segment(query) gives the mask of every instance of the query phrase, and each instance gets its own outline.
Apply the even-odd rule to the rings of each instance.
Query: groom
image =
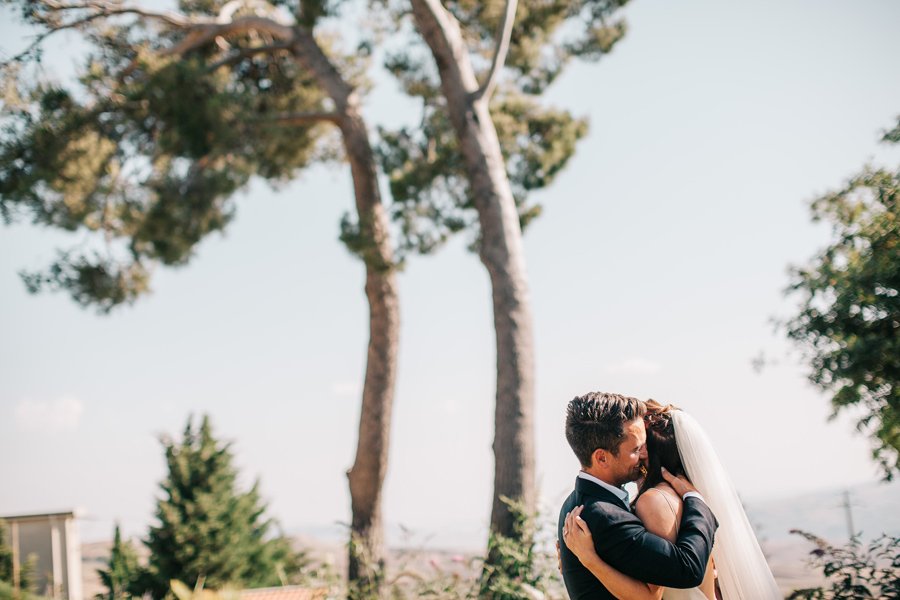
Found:
[[[567,405],[566,438],[582,465],[574,490],[564,502],[559,516],[558,539],[562,540],[566,514],[579,505],[585,505],[581,517],[590,528],[598,555],[614,568],[642,582],[675,588],[696,587],[703,580],[718,523],[694,487],[682,478],[667,479],[684,501],[683,514],[676,543],[671,542],[647,532],[639,518],[631,512],[623,485],[639,479],[646,459],[646,435],[643,419],[645,410],[641,400],[616,394],[594,392],[575,398]],[[602,600],[615,598],[561,541],[560,561],[564,581],[571,599]]]

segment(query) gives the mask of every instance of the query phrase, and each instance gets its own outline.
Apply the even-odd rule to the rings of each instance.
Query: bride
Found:
[[[590,530],[580,516],[583,506],[576,508],[566,516],[564,542],[575,555],[610,592],[620,599],[685,600],[768,600],[782,597],[764,557],[737,494],[705,433],[691,416],[671,405],[664,406],[650,399],[646,404],[647,413],[644,418],[647,436],[648,462],[643,480],[639,482],[639,490],[634,509],[648,531],[673,542],[677,537],[682,510],[682,499],[663,478],[663,469],[675,475],[685,475],[697,489],[718,520],[719,526],[704,580],[699,587],[687,589],[666,588],[638,581],[611,567],[597,555]]]

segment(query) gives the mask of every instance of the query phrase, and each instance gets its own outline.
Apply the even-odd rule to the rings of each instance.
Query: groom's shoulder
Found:
[[[596,498],[586,503],[581,516],[588,524],[591,529],[603,528],[631,522],[640,522],[636,516],[617,502],[612,502],[605,499]]]
[[[608,516],[623,517],[634,516],[631,512],[623,507],[620,503],[611,501],[606,499],[595,498],[585,503],[585,513],[595,516]]]

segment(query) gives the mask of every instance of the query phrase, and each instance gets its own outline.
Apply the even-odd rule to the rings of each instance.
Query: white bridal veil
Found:
[[[725,600],[763,600],[783,598],[772,575],[737,493],[706,434],[693,417],[681,410],[671,412],[678,450],[688,478],[698,490],[720,523],[716,534],[713,552],[720,587]]]

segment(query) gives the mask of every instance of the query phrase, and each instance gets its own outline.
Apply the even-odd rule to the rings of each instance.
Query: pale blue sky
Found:
[[[888,0],[743,2],[635,0],[627,12],[629,33],[612,55],[595,65],[573,65],[548,94],[549,101],[590,117],[591,131],[569,166],[550,189],[534,196],[546,209],[525,235],[537,344],[537,457],[542,496],[551,513],[568,492],[578,466],[562,435],[565,402],[578,393],[600,389],[677,403],[705,423],[743,497],[759,500],[876,480],[867,440],[854,434],[850,418],[826,423],[829,407],[768,320],[791,311],[782,294],[788,264],[802,262],[827,242],[828,228],[809,222],[808,200],[838,185],[869,161],[897,165],[900,153],[878,145],[879,134],[900,114],[900,4]],[[259,183],[240,196],[237,218],[225,234],[204,242],[190,266],[155,271],[152,296],[107,318],[80,309],[65,295],[28,296],[15,272],[48,264],[56,248],[81,238],[22,225],[0,228],[0,514],[83,505],[92,519],[83,522],[83,538],[105,539],[118,518],[128,534],[141,535],[150,519],[164,461],[155,435],[180,432],[189,413],[209,412],[220,435],[231,440],[246,481],[258,476],[273,513],[289,531],[325,527],[350,518],[345,472],[353,460],[367,328],[362,266],[337,242],[338,220],[352,201],[347,168],[315,168],[277,194]],[[459,239],[433,257],[414,258],[400,278],[403,327],[390,468],[383,507],[393,538],[399,522],[442,544],[482,545],[490,506],[494,360],[488,281],[484,269]],[[372,126],[417,116],[384,77],[365,109]],[[2,49],[24,34],[4,14]],[[755,374],[750,360],[762,351],[780,363]]]

